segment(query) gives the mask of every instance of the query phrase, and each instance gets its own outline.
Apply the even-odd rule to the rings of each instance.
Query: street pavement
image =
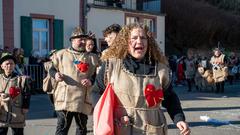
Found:
[[[225,88],[225,93],[219,94],[214,93],[210,90],[201,92],[194,90],[191,92],[187,92],[186,86],[174,86],[174,89],[178,95],[181,101],[184,112],[186,116],[186,119],[190,126],[192,135],[240,135],[240,80],[232,85],[226,83]],[[25,135],[54,135],[57,121],[53,116],[53,109],[48,98],[47,94],[39,94],[37,95],[33,95],[31,99],[31,103],[30,110],[27,117],[26,126],[24,131]],[[181,133],[179,131],[170,119],[168,113],[164,113],[167,119],[169,129],[168,132],[169,135],[178,135]],[[218,124],[204,121],[200,119],[200,116],[207,116],[213,119],[230,122],[230,124]],[[92,128],[92,118],[90,115],[88,125],[88,135],[93,135]],[[75,127],[76,127],[74,119],[72,125],[69,131],[69,135],[75,135]],[[11,135],[10,129],[8,135]]]

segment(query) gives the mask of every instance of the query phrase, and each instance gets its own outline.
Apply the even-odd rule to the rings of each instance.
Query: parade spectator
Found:
[[[214,92],[219,93],[223,93],[224,91],[224,87],[225,81],[227,77],[228,73],[227,63],[227,59],[220,49],[221,48],[215,48],[213,51],[213,56],[211,58],[210,62],[212,66],[213,73],[213,77],[216,85],[216,91]]]
[[[228,60],[228,71],[229,69],[228,80],[231,85],[233,84],[233,82],[234,78],[238,72],[238,69],[237,64],[238,60],[234,52],[231,52]]]
[[[20,62],[22,65],[23,66],[26,64],[24,60],[24,49],[23,48],[19,48],[19,50],[20,56],[19,54],[20,58]]]
[[[184,57],[182,57],[178,59],[177,62],[177,79],[176,84],[179,85],[184,85],[185,76],[184,73],[184,59],[187,59]]]
[[[40,57],[40,55],[39,51],[35,50],[32,50],[31,55],[29,57],[29,64],[34,65],[40,65],[42,61]]]
[[[177,56],[175,55],[173,55],[169,57],[169,65],[172,72],[172,77],[174,85],[175,84],[177,80]]]
[[[15,57],[9,54],[3,54],[3,55],[0,60],[1,70],[2,68],[4,73],[0,74],[0,108],[1,106],[0,113],[0,135],[7,135],[8,129],[9,128],[13,129],[12,130],[12,135],[23,135],[24,133],[23,129],[24,131],[26,113],[28,112],[30,103],[30,93],[29,78],[25,76],[21,76],[13,72],[16,64],[16,60]]]
[[[72,122],[74,116],[76,123],[76,135],[87,135],[87,123],[88,115],[91,114],[93,109],[89,97],[90,90],[94,80],[92,77],[96,70],[96,66],[97,60],[96,55],[92,55],[92,53],[86,53],[85,48],[85,39],[89,36],[83,33],[81,27],[76,27],[73,31],[70,38],[71,46],[68,48],[57,51],[54,55],[52,60],[53,62],[53,68],[50,69],[50,75],[55,78],[58,83],[56,88],[54,92],[54,105],[57,115],[57,120],[56,135],[67,135]]]
[[[16,61],[16,63],[15,70],[14,70],[17,74],[22,75],[23,75],[24,71],[24,66],[23,55],[22,57],[20,48],[14,48],[13,51],[13,56],[15,57]]]
[[[187,82],[188,86],[188,92],[192,91],[192,85],[195,84],[194,79],[196,71],[196,61],[194,57],[194,53],[192,49],[189,49],[187,53],[187,57],[184,61],[184,68],[185,78]]]
[[[105,61],[96,79],[92,92],[92,97],[94,105],[98,102],[99,98],[104,91],[106,87],[110,85],[113,89],[116,98],[113,109],[114,133],[115,135],[142,134],[148,134],[163,135],[167,134],[167,126],[161,105],[165,107],[174,122],[181,131],[181,134],[187,135],[191,134],[189,128],[185,121],[185,117],[182,110],[179,99],[172,89],[167,59],[163,55],[154,38],[148,35],[149,32],[147,28],[139,24],[132,24],[124,27],[120,32],[113,43],[107,51],[103,61]],[[95,110],[94,114],[99,110]]]
[[[11,53],[9,46],[4,46],[4,53]]]
[[[44,64],[44,59],[40,57],[40,52],[36,50],[32,50],[31,55],[29,57],[29,66],[27,66],[27,69],[26,69],[29,76],[31,76],[32,81],[31,86],[32,89],[33,87],[33,91],[30,92],[34,93],[38,93],[43,91],[38,91],[40,78],[43,78],[43,74],[40,72],[38,71],[43,71],[44,69],[43,62]],[[41,86],[43,85],[41,84],[40,84]]]

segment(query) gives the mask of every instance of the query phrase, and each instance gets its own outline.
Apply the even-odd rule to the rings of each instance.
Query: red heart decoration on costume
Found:
[[[163,90],[161,88],[156,90],[155,86],[151,84],[148,84],[145,89],[144,91],[144,95],[147,102],[148,107],[152,107],[155,106],[160,103],[163,99]]]
[[[85,72],[88,70],[89,66],[89,64],[87,63],[79,62],[81,63],[77,64],[77,68],[80,70],[78,71]]]
[[[21,92],[20,88],[12,87],[10,87],[9,90],[9,94],[11,98],[13,98],[17,97],[20,93]]]

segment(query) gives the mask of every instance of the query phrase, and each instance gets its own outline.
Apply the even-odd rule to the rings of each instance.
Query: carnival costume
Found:
[[[225,81],[227,77],[228,73],[228,69],[226,65],[225,67],[225,56],[226,55],[222,54],[221,55],[217,57],[215,56],[212,57],[210,61],[211,65],[212,63],[213,76],[216,83],[219,82]]]
[[[216,85],[216,93],[220,92],[223,93],[224,91],[224,82],[227,78],[228,74],[228,69],[226,65],[225,66],[226,60],[226,58],[224,54],[220,54],[219,56],[212,56],[210,62],[212,64],[213,78]]]
[[[113,88],[116,98],[113,114],[114,126],[114,135],[135,135],[150,134],[167,135],[167,126],[165,117],[161,108],[161,106],[166,107],[168,112],[175,123],[186,120],[182,111],[179,100],[175,93],[172,89],[171,82],[169,76],[169,69],[164,64],[156,63],[151,64],[146,62],[146,58],[140,61],[136,61],[136,59],[129,55],[124,59],[111,59],[107,62],[103,64],[103,66],[98,75],[96,79],[96,82],[93,88],[92,95],[94,106],[98,100],[106,85],[104,84],[108,79],[108,83],[112,84]],[[130,121],[126,124],[122,119],[126,119]]]
[[[22,111],[22,109],[28,109],[30,104],[30,90],[29,81],[28,77],[24,76],[20,76],[15,73],[12,73],[12,75],[8,77],[4,74],[0,74],[0,95],[1,93],[0,102],[0,108],[1,106],[0,113],[0,127],[23,128],[25,125],[25,115]]]
[[[92,108],[89,97],[90,87],[86,87],[80,84],[81,80],[85,78],[89,78],[89,80],[94,73],[95,73],[96,69],[96,65],[98,65],[98,61],[96,55],[92,55],[92,53],[79,52],[70,47],[70,48],[61,50],[56,53],[52,61],[57,71],[52,72],[55,70],[50,70],[51,73],[50,73],[52,77],[54,77],[56,72],[58,71],[59,72],[63,74],[64,81],[58,82],[58,83],[54,93],[54,100],[55,110],[64,110],[72,112],[77,112],[87,114],[87,115],[92,113]]]

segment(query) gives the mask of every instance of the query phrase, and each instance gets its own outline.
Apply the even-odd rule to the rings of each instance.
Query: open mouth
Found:
[[[136,53],[143,53],[144,51],[144,47],[142,46],[138,46],[140,47],[136,47],[134,48]]]
[[[141,47],[135,47],[135,50],[137,51],[141,51],[145,48]]]

